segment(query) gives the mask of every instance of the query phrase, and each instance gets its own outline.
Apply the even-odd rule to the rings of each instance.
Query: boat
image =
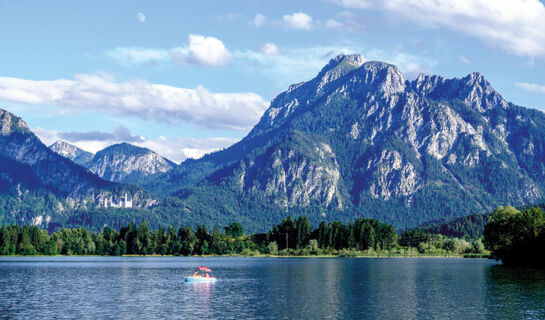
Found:
[[[209,275],[212,271],[210,268],[203,266],[199,266],[201,267],[196,268],[195,272],[190,276],[185,277],[185,282],[216,282],[217,280],[216,278]]]

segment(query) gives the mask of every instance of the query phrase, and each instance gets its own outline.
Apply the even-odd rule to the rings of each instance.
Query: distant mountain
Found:
[[[152,151],[146,148],[139,147],[126,143],[114,144],[94,154],[83,150],[75,146],[63,141],[57,141],[49,147],[53,151],[88,169],[93,173],[108,181],[138,184],[144,184],[150,180],[167,172],[176,167],[176,164]]]
[[[120,182],[141,184],[159,175],[166,173],[176,166],[176,164],[148,149],[139,147],[126,143],[120,143],[108,147],[96,153],[86,166],[90,171],[107,180],[111,181]]]
[[[20,118],[0,108],[0,223],[11,223],[15,222],[40,224],[44,221],[70,215],[75,210],[90,210],[99,208],[122,207],[146,208],[154,205],[158,202],[139,187],[108,182],[89,172],[84,168],[50,150],[29,129],[25,122]]]
[[[545,116],[543,112],[517,106],[505,101],[479,72],[461,78],[447,79],[434,75],[421,75],[415,80],[409,82],[395,65],[374,61],[366,62],[360,55],[341,55],[330,61],[313,80],[293,85],[276,97],[253,130],[238,143],[224,150],[207,155],[198,160],[188,160],[159,180],[152,187],[165,193],[173,193],[185,202],[188,210],[219,215],[246,216],[256,220],[268,221],[279,214],[311,214],[316,222],[322,219],[363,217],[374,217],[403,229],[443,217],[454,217],[491,210],[499,205],[518,205],[545,201]]]
[[[71,160],[75,163],[80,165],[86,168],[93,157],[93,154],[68,143],[60,140],[58,140],[53,144],[49,146],[50,149],[58,154],[67,158]]]

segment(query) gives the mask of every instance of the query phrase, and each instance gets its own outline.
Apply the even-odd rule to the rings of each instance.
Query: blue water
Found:
[[[0,318],[27,318],[38,319],[51,318],[118,319],[176,318],[191,319],[211,318],[224,319],[478,319],[545,319],[545,275],[544,271],[506,268],[486,259],[340,259],[230,258],[120,257],[43,257],[19,258],[0,258]],[[215,283],[185,283],[183,278],[201,264],[210,267],[219,280]]]

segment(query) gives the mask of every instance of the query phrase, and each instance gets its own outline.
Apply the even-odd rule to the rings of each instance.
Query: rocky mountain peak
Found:
[[[324,67],[316,77],[319,81],[317,86],[316,91],[320,91],[325,85],[331,82],[336,80],[350,72],[360,67],[365,63],[365,59],[361,55],[355,54],[347,55],[341,54],[330,60],[328,64]]]
[[[60,155],[71,160],[77,164],[86,167],[88,163],[92,158],[93,154],[77,147],[71,144],[61,140],[56,141],[56,142],[49,146],[49,150],[50,149]]]
[[[358,70],[354,72],[353,81],[362,83],[366,88],[367,90],[372,91],[382,92],[388,95],[404,91],[406,86],[406,80],[404,75],[397,66],[382,62],[376,61],[371,61],[363,64]]]
[[[15,132],[28,132],[30,131],[26,123],[22,119],[7,111],[0,108],[0,134],[6,136],[11,134]]]
[[[176,166],[175,164],[152,151],[146,148],[139,147],[126,143],[118,143],[110,146],[96,153],[96,154],[87,166],[90,171],[107,180],[118,182],[138,183],[144,181],[149,177],[169,171]]]
[[[436,100],[439,99],[455,99],[463,102],[468,106],[481,113],[497,107],[504,109],[508,108],[508,103],[495,90],[480,72],[473,72],[462,78],[457,78],[447,79],[443,77],[435,75],[428,75],[420,74],[418,78],[411,83],[411,86],[419,95]]]
[[[361,67],[366,61],[364,57],[358,54],[352,54],[348,55],[342,54],[331,59],[327,65],[320,71],[319,76],[329,72],[333,70],[346,70],[350,71],[357,68]]]
[[[63,156],[68,158],[73,157],[75,157],[79,150],[82,150],[77,147],[73,145],[61,140],[57,140],[56,142],[49,146],[50,149]]]

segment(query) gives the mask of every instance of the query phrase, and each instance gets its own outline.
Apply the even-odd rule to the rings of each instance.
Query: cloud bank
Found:
[[[192,123],[202,127],[217,129],[227,129],[245,131],[249,130],[258,121],[268,104],[261,96],[251,92],[231,93],[212,93],[202,86],[192,89],[181,88],[159,84],[153,84],[146,81],[137,79],[124,82],[120,82],[106,74],[81,74],[74,76],[74,80],[61,79],[49,81],[39,81],[6,77],[0,77],[0,100],[41,105],[54,105],[68,112],[94,111],[118,115],[133,116],[144,120],[148,120],[175,125],[182,123]]]
[[[421,24],[433,27],[440,26],[476,37],[486,42],[495,44],[510,52],[520,56],[532,57],[545,56],[545,5],[538,0],[511,0],[507,1],[487,0],[459,0],[455,1],[435,0],[386,0],[383,5],[386,10],[397,13],[410,20]]]
[[[545,57],[545,4],[538,0],[511,0],[507,1],[491,0],[385,0],[381,1],[359,0],[327,0],[342,7],[356,9],[376,9],[386,11],[389,15],[394,14],[403,19],[431,28],[442,27],[480,39],[484,42],[501,48],[516,55],[530,58]],[[329,25],[337,25],[331,21]]]

